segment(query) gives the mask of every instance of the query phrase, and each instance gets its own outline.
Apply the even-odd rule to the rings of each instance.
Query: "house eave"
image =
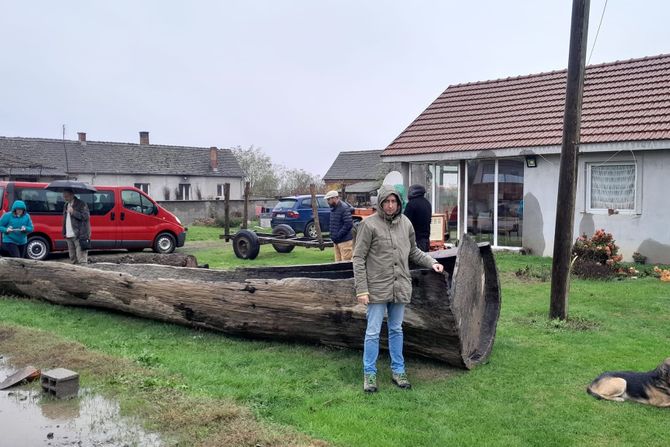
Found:
[[[429,162],[504,158],[531,155],[545,155],[560,154],[561,150],[560,144],[550,146],[541,146],[494,149],[485,149],[477,151],[452,151],[448,152],[405,155],[399,155],[381,156],[384,163],[396,162]],[[599,143],[586,143],[579,146],[580,153],[586,153],[629,151],[641,151],[670,149],[670,140],[647,140],[645,141],[634,141]]]

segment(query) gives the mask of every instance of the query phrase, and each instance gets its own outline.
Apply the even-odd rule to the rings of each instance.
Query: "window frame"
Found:
[[[150,187],[150,183],[134,183],[134,187],[140,190],[147,195],[151,193],[149,191]]]
[[[592,168],[604,166],[621,166],[623,165],[635,167],[634,190],[633,194],[634,202],[633,209],[617,209],[616,212],[623,215],[633,215],[641,213],[641,171],[641,165],[636,161],[625,160],[627,161],[611,161],[603,162],[593,161],[585,162],[585,209],[587,213],[596,214],[609,214],[609,208],[595,208],[591,206],[592,202]]]

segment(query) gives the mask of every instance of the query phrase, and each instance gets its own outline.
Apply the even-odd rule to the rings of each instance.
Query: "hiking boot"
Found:
[[[364,391],[368,393],[372,393],[377,391],[377,383],[376,374],[372,373],[373,374],[364,374]]]
[[[392,376],[392,382],[397,386],[400,388],[405,389],[410,389],[411,385],[407,377],[407,373],[393,373]]]

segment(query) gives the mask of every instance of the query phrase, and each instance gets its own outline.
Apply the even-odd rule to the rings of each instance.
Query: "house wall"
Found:
[[[222,200],[203,200],[181,201],[172,200],[170,201],[159,201],[159,204],[164,208],[174,214],[179,218],[183,225],[191,225],[196,219],[211,218],[218,218],[223,219],[225,212],[224,208],[226,203]],[[249,219],[255,218],[260,211],[259,207],[272,208],[277,203],[277,199],[257,199],[249,201],[248,215]],[[244,200],[230,200],[229,211],[230,218],[238,218],[243,216],[244,204]]]
[[[176,199],[176,193],[181,183],[190,184],[190,200],[198,200],[215,199],[217,195],[217,184],[230,183],[230,200],[239,200],[243,199],[244,183],[243,179],[230,177],[176,176],[109,174],[79,174],[76,179],[95,185],[108,185],[112,186],[121,185],[132,185],[136,183],[149,183],[149,195],[157,201]],[[165,196],[165,189],[169,190],[169,198]],[[197,195],[200,190],[200,196]]]
[[[573,236],[575,238],[584,233],[590,236],[599,228],[613,234],[624,260],[630,261],[633,252],[639,252],[648,257],[649,263],[670,263],[670,207],[667,203],[667,194],[670,189],[670,150],[657,150],[653,151],[638,151],[605,152],[580,154],[578,165],[578,173]],[[526,168],[524,180],[524,213],[523,246],[531,249],[533,254],[548,256],[553,254],[553,238],[555,222],[559,167],[560,159],[556,156],[538,157],[538,168]],[[622,213],[610,215],[606,212],[587,212],[587,163],[603,163],[607,161],[614,162],[637,161],[637,209],[635,213],[627,214]]]

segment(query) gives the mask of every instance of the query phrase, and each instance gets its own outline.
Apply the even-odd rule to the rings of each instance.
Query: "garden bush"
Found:
[[[607,232],[603,229],[598,229],[590,239],[585,233],[577,239],[572,249],[573,263],[572,272],[580,278],[591,279],[608,279],[621,272],[620,263],[624,257],[618,253],[619,248],[616,244],[612,234]]]

